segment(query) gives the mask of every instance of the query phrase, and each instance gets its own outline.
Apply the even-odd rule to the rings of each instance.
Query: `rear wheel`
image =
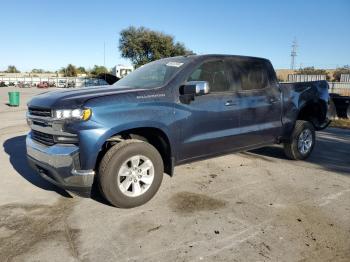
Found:
[[[305,159],[310,156],[315,144],[315,131],[314,127],[311,123],[307,121],[297,120],[294,128],[293,132],[289,141],[284,143],[284,150],[286,155],[289,159],[296,160],[301,160]]]
[[[139,140],[131,139],[119,143],[108,150],[101,162],[99,169],[99,183],[102,193],[109,202],[116,207],[127,208],[135,207],[143,204],[150,200],[155,195],[159,188],[163,177],[163,164],[162,159],[158,151],[151,145],[145,142]]]

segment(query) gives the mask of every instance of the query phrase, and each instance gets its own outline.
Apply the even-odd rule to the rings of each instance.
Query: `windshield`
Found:
[[[188,60],[184,57],[178,57],[172,58],[164,59],[152,62],[142,66],[115,83],[114,85],[118,87],[122,87],[145,88],[152,88],[159,87],[167,83],[177,72],[181,70],[184,64]]]

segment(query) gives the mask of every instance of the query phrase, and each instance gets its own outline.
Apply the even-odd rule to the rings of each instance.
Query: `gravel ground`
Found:
[[[0,88],[0,139],[3,146],[0,155],[1,178],[0,195],[0,261],[350,261],[350,130],[331,128],[317,134],[317,143],[311,159],[299,162],[286,160],[280,146],[269,147],[245,153],[229,155],[178,167],[173,178],[166,176],[160,190],[153,200],[143,206],[127,210],[118,209],[110,206],[97,196],[92,199],[74,197],[41,179],[26,165],[24,140],[27,129],[25,121],[25,103],[33,95],[44,91],[36,89],[20,89],[22,104],[18,109],[7,107],[7,92],[16,88]]]

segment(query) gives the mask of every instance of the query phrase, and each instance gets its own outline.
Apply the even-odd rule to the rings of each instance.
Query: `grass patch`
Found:
[[[332,120],[332,121],[330,125],[332,127],[342,128],[346,128],[350,129],[350,119],[335,119],[337,120]]]

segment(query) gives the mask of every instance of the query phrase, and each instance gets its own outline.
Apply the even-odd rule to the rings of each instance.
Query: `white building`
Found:
[[[120,79],[121,78],[122,78],[134,70],[133,66],[117,65],[116,66],[112,68],[112,74],[116,76],[116,77]]]

